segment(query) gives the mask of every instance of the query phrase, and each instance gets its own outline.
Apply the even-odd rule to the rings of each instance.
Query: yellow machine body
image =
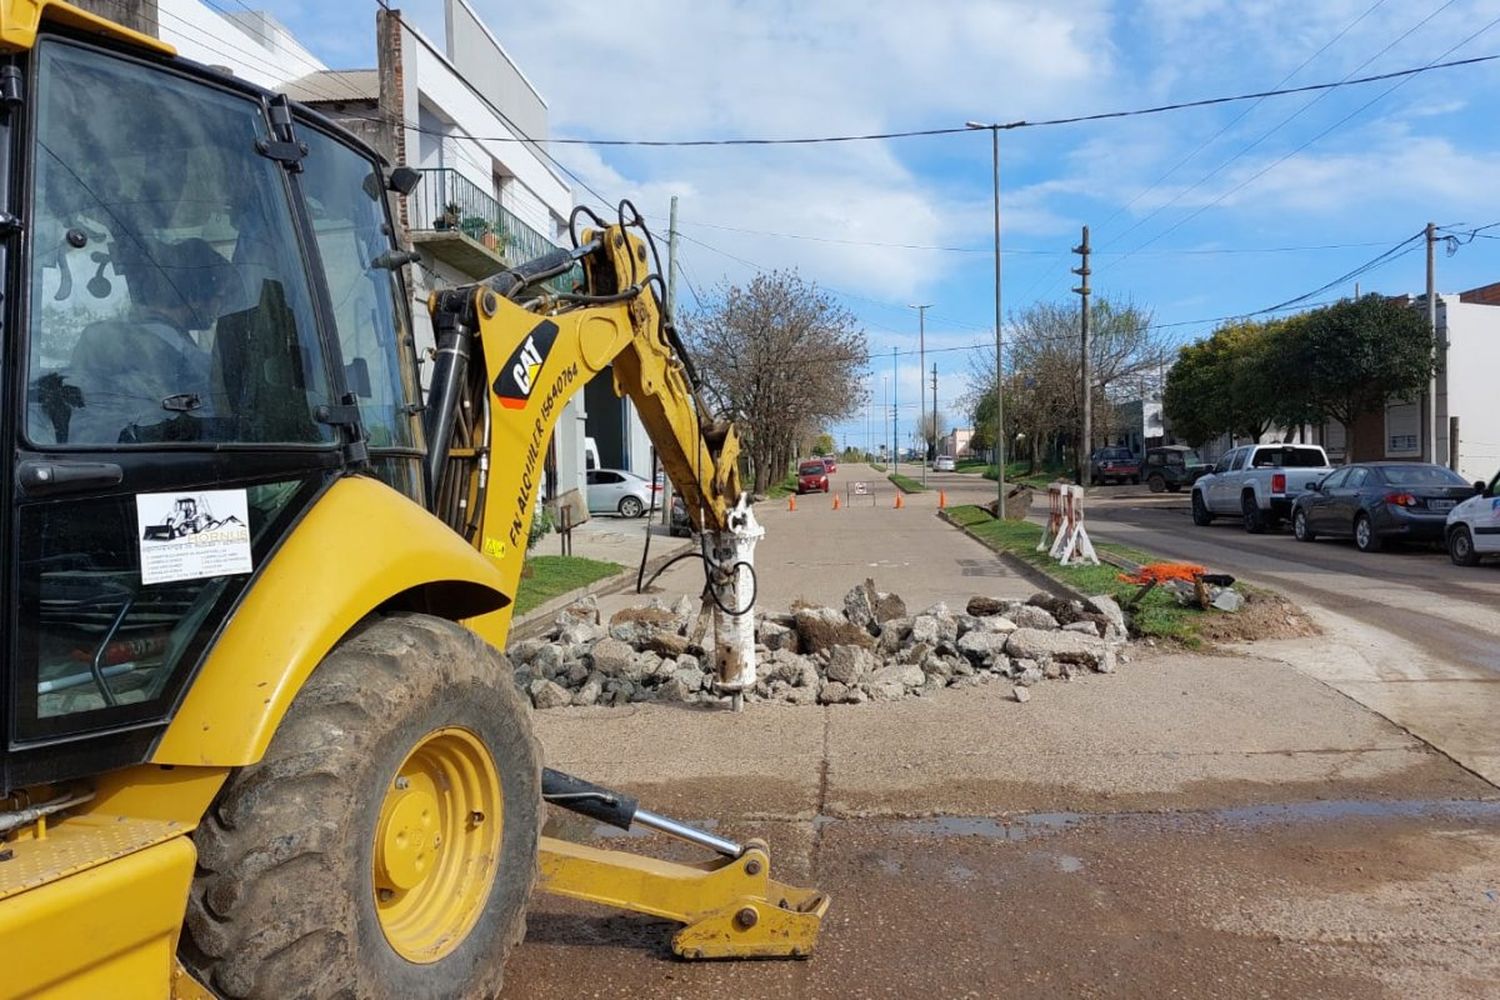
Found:
[[[315,668],[356,624],[376,611],[411,610],[459,620],[493,646],[504,648],[540,482],[543,452],[564,403],[596,374],[613,364],[616,392],[632,398],[697,529],[724,530],[739,494],[739,441],[732,426],[708,430],[681,362],[664,336],[658,305],[645,284],[632,297],[609,304],[526,307],[475,287],[478,342],[491,372],[506,363],[545,323],[552,339],[525,373],[528,393],[503,399],[491,385],[488,488],[469,491],[480,506],[479,530],[467,540],[414,502],[372,477],[346,476],[332,482],[280,544],[223,626],[147,763],[94,776],[84,802],[12,832],[0,847],[0,954],[6,958],[0,997],[91,998],[208,997],[175,958],[197,856],[190,835],[235,769],[260,761],[293,701]],[[828,898],[771,880],[767,853],[758,846],[732,862],[686,866],[544,839],[541,858],[542,889],[682,921],[674,946],[683,957],[807,956],[812,950]],[[173,48],[60,2],[0,0],[0,52],[32,47],[43,19],[161,56],[173,56]],[[622,286],[646,266],[645,246],[618,227],[584,236],[601,242],[594,268],[613,271]]]

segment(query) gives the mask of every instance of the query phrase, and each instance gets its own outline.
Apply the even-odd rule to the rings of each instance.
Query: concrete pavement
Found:
[[[1129,487],[1097,491],[1090,506],[1090,532],[1096,539],[1123,542],[1172,558],[1189,559],[1278,590],[1301,603],[1326,634],[1312,639],[1292,639],[1254,644],[1257,654],[1277,657],[1397,723],[1492,782],[1500,785],[1500,590],[1500,566],[1455,567],[1442,552],[1413,547],[1366,554],[1341,541],[1298,542],[1287,532],[1250,535],[1228,520],[1205,527],[1192,526],[1184,497],[1153,495]]]
[[[1026,597],[1036,589],[1006,567],[994,554],[935,517],[938,501],[936,492],[904,496],[905,510],[894,510],[895,487],[881,474],[861,464],[849,463],[831,477],[831,493],[796,496],[796,510],[790,510],[786,500],[758,502],[754,511],[767,532],[756,552],[759,608],[786,610],[796,600],[838,607],[851,587],[869,576],[879,589],[899,593],[914,612],[942,600],[960,607],[973,593],[1004,597]],[[689,559],[660,576],[655,592],[670,603],[683,593],[695,597],[702,591],[702,564]],[[606,614],[644,601],[632,591],[600,599]],[[864,481],[871,492],[866,498],[851,496],[848,505],[836,511],[831,508],[834,492],[844,501],[847,486]]]
[[[835,900],[818,954],[808,962],[681,963],[666,952],[670,924],[557,899],[535,899],[526,939],[510,962],[506,997],[828,997],[903,996],[1486,997],[1500,976],[1500,804],[1494,787],[1332,687],[1272,656],[1183,655],[1138,648],[1118,673],[1041,684],[1019,705],[1002,685],[948,690],[918,699],[823,708],[757,703],[738,715],[704,705],[639,704],[620,709],[559,709],[534,716],[549,764],[638,793],[646,806],[735,836],[769,839],[778,876],[829,891]],[[891,510],[888,484],[880,507],[832,512],[825,497],[805,498],[795,513],[762,504],[768,536],[761,549],[763,607],[801,598],[836,604],[850,584],[868,574],[915,606],[976,592],[1027,593],[980,546],[932,517],[936,494],[912,495],[905,511]],[[551,832],[672,856],[696,856],[657,836],[616,836],[555,810]],[[662,596],[696,592],[700,570],[684,564]],[[958,502],[995,484],[958,481],[949,499]],[[851,467],[839,478],[885,479]]]

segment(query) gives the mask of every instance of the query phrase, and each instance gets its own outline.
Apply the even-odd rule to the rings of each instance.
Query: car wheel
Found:
[[[1356,547],[1363,552],[1379,552],[1382,547],[1382,541],[1380,537],[1375,531],[1369,517],[1363,513],[1356,517],[1354,528],[1354,536]]]
[[[618,506],[618,511],[621,516],[628,519],[633,519],[642,515],[644,511],[644,504],[638,498],[631,496],[623,497]]]
[[[1478,565],[1479,559],[1470,530],[1466,525],[1459,524],[1448,535],[1448,549],[1450,558],[1454,564],[1466,567]]]
[[[1165,491],[1167,487],[1164,478],[1160,476],[1154,475],[1148,478],[1147,482],[1150,492],[1155,493],[1161,493]]]
[[[1298,508],[1293,515],[1293,533],[1298,540],[1305,542],[1312,542],[1316,540],[1316,534],[1309,528],[1306,510]]]
[[[1200,491],[1193,491],[1191,504],[1192,510],[1192,518],[1195,525],[1204,526],[1209,525],[1214,517],[1207,507]]]
[[[1242,518],[1244,527],[1247,532],[1253,534],[1265,533],[1266,528],[1266,520],[1259,507],[1254,495],[1246,492],[1242,497]]]

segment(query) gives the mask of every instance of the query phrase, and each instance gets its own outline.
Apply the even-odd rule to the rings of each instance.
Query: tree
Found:
[[[811,450],[812,454],[818,456],[825,456],[834,455],[836,450],[835,442],[833,436],[826,432],[821,432],[814,440]]]
[[[939,412],[929,411],[920,418],[918,426],[918,435],[925,448],[925,453],[929,462],[936,458],[941,440],[945,417]]]
[[[1167,376],[1163,397],[1164,410],[1177,435],[1195,447],[1224,434],[1257,440],[1276,422],[1285,422],[1293,406],[1279,383],[1282,376],[1278,354],[1288,320],[1259,321],[1240,320],[1219,327],[1208,338],[1183,347]]]
[[[789,271],[756,275],[745,287],[728,286],[705,309],[683,318],[684,338],[704,379],[737,420],[751,466],[755,492],[763,492],[786,473],[801,442],[822,427],[855,414],[864,403],[863,371],[868,358],[867,339],[851,314],[815,285]]]
[[[1082,421],[1081,323],[1076,302],[1038,303],[1007,320],[1003,434],[1010,452],[1020,446],[1033,466],[1045,454],[1057,461],[1078,448]],[[1166,349],[1152,328],[1151,314],[1130,303],[1100,297],[1092,308],[1090,367],[1094,433],[1102,438],[1112,430],[1115,400],[1141,393],[1165,365]],[[972,358],[970,411],[980,448],[992,449],[995,419],[995,378],[993,353],[978,350]]]
[[[1412,398],[1423,392],[1436,367],[1432,339],[1425,317],[1417,310],[1399,300],[1372,293],[1357,299],[1346,299],[1302,315],[1287,324],[1276,350],[1281,396],[1298,404],[1290,412],[1300,422],[1320,423],[1333,418],[1346,427],[1348,454],[1355,455],[1364,441],[1356,441],[1360,416],[1381,411],[1389,401]]]

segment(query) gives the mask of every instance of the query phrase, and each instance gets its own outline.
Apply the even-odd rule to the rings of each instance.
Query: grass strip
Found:
[[[1124,608],[1139,590],[1139,586],[1120,580],[1120,570],[1106,563],[1098,566],[1058,564],[1045,553],[1035,551],[1042,532],[1041,526],[1027,521],[999,521],[979,506],[962,505],[947,509],[948,520],[963,527],[991,548],[1014,555],[1051,577],[1084,594],[1107,594]],[[1126,609],[1139,635],[1175,642],[1191,649],[1201,648],[1207,643],[1198,630],[1205,620],[1205,612],[1180,605],[1168,591],[1159,587],[1149,593],[1133,611]],[[1096,542],[1095,549],[1113,552],[1139,563],[1163,561],[1158,557],[1128,547]]]
[[[542,555],[528,557],[525,564],[528,571],[521,578],[515,602],[515,614],[522,615],[544,604],[549,600],[619,573],[624,567],[617,563],[572,556]]]
[[[796,474],[788,474],[783,480],[769,487],[766,495],[773,500],[783,498],[790,494],[796,493],[798,480]]]
[[[920,482],[904,475],[898,474],[891,474],[887,478],[895,485],[905,493],[915,493],[927,491],[927,487],[923,486]]]

